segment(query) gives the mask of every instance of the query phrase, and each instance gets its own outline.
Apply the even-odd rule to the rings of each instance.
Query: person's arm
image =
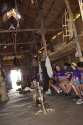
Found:
[[[67,74],[64,76],[59,76],[58,79],[61,80],[65,80],[69,78],[71,74],[67,73],[69,74]]]
[[[64,77],[66,76],[59,76],[58,79],[60,81],[67,79]]]

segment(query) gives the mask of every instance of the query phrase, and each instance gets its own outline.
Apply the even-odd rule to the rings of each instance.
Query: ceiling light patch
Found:
[[[52,37],[52,40],[56,39],[56,35]]]
[[[55,39],[57,39],[55,38],[63,33],[61,32],[58,33],[52,37],[52,41]]]
[[[80,17],[81,16],[79,12],[75,17],[74,20],[74,21]]]

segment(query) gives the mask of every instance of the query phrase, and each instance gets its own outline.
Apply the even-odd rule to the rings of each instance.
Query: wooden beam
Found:
[[[15,53],[13,52],[1,52],[0,55],[4,56],[4,55],[6,56],[9,55],[7,56],[11,55],[15,55]],[[18,55],[19,54],[20,55],[26,53],[27,53],[26,49],[25,51],[22,51],[18,52],[17,50],[16,54]]]
[[[55,51],[55,52],[50,53],[49,56],[51,60],[57,60],[66,56],[72,53],[76,52],[75,42],[71,41],[70,43],[64,45],[64,44],[58,47]],[[66,50],[66,51],[65,52],[65,50]]]
[[[30,29],[26,28],[28,29],[24,29],[12,30],[0,30],[0,33],[10,33],[14,32],[12,33],[17,32],[34,32],[32,31],[37,32],[39,33],[40,31],[40,29],[38,29],[32,28]],[[45,29],[46,32],[49,32],[61,30],[63,28],[59,28],[55,29]]]
[[[32,29],[34,28],[30,29],[24,29],[12,30],[0,30],[0,33],[11,33],[14,32],[12,33],[17,32],[28,32],[32,31],[30,32],[34,31],[38,31],[38,29]]]
[[[43,57],[44,59],[44,61],[47,56],[47,45],[45,37],[45,32],[46,34],[44,27],[44,17],[42,13],[42,10],[41,12],[41,24],[40,33],[42,38],[42,42],[43,44],[45,57]]]
[[[33,42],[28,42],[24,43],[26,42],[16,43],[16,45],[25,45],[30,44],[41,43],[37,41]],[[0,43],[0,46],[7,46],[14,45],[14,43]]]

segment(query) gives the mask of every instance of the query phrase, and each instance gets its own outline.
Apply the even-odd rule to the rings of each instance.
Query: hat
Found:
[[[77,63],[73,62],[70,64],[76,67],[78,67]]]

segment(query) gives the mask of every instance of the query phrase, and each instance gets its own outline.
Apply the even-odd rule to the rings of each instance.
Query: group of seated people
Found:
[[[74,61],[72,64],[65,63],[64,66],[64,68],[62,68],[58,65],[54,65],[53,70],[54,73],[52,78],[49,79],[49,84],[48,91],[46,91],[46,94],[51,94],[51,88],[53,88],[56,92],[60,94],[64,94],[66,96],[71,95],[71,92],[73,89],[76,95],[76,100],[77,98],[76,104],[82,104],[83,102],[83,62],[79,62],[77,65]]]
[[[47,95],[52,93],[52,89],[50,88],[53,88],[58,94],[62,95],[64,94],[66,96],[71,96],[71,94],[72,90],[73,90],[76,96],[75,95],[76,103],[77,104],[82,104],[83,102],[83,62],[76,63],[74,62],[70,64],[66,63],[65,63],[63,68],[58,65],[54,65],[53,68],[53,76],[50,78],[49,79],[48,91],[45,92],[46,95],[47,93]],[[38,80],[39,82],[38,77],[33,76],[32,79],[32,89],[36,84],[36,80],[38,83]]]

